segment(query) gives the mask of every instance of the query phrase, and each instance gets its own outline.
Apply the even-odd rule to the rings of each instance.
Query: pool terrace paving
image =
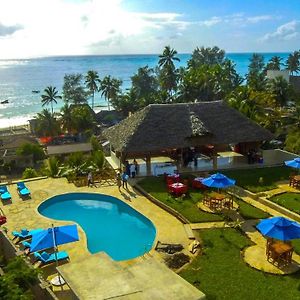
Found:
[[[101,186],[89,188],[87,187],[77,187],[70,183],[64,178],[49,178],[38,180],[25,182],[31,192],[31,199],[26,200],[22,200],[17,191],[16,184],[11,184],[7,186],[12,198],[12,202],[4,204],[1,202],[0,206],[7,217],[8,221],[5,226],[8,230],[8,236],[13,238],[11,232],[15,230],[19,230],[23,228],[31,229],[40,228],[47,228],[54,224],[54,226],[58,226],[75,223],[74,222],[53,220],[40,215],[37,210],[38,206],[47,199],[56,195],[73,192],[85,192],[106,194],[116,197],[132,207],[144,215],[152,221],[157,230],[156,239],[152,246],[155,247],[157,241],[168,243],[179,243],[183,245],[187,255],[190,241],[187,236],[186,232],[182,223],[173,216],[154,204],[146,198],[136,193],[130,186],[128,190],[121,189],[121,194],[116,186]],[[74,263],[82,261],[91,255],[87,248],[86,237],[84,231],[78,225],[79,236],[80,240],[72,243],[59,246],[59,250],[63,250],[67,251],[70,257],[70,263]],[[162,261],[161,255],[152,249],[148,255]],[[44,268],[48,279],[52,277],[56,270],[52,266],[51,270]],[[140,259],[123,261],[121,265],[131,265]],[[98,269],[94,269],[90,272],[95,272],[95,276],[97,276]],[[80,263],[76,265],[80,268]]]

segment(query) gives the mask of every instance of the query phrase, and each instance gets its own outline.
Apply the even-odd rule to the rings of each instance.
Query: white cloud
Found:
[[[244,13],[238,13],[234,14],[221,17],[216,16],[212,17],[209,19],[202,21],[199,22],[199,25],[209,27],[222,23],[226,23],[227,24],[237,26],[235,25],[243,26],[251,24],[255,24],[260,22],[278,19],[278,17],[276,17],[269,15],[260,15],[247,17]]]
[[[291,40],[299,36],[300,28],[300,21],[296,20],[293,20],[278,27],[274,32],[265,34],[260,40],[261,41],[266,42],[264,41],[277,40],[283,40],[288,41],[286,40]]]
[[[96,45],[102,47],[100,54],[104,51],[103,46],[118,45],[130,37],[136,37],[136,43],[144,39],[146,35],[150,36],[156,32],[163,36],[177,36],[188,27],[192,23],[182,20],[183,16],[179,14],[170,12],[152,13],[129,12],[122,8],[122,0],[93,0],[89,1],[53,0],[9,0],[0,0],[0,22],[9,26],[19,24],[23,27],[12,35],[6,36],[5,39],[0,39],[0,58],[13,57],[25,57],[55,55],[84,54],[97,53]],[[109,49],[105,49],[105,53],[109,53]],[[120,48],[119,52],[126,50]]]
[[[201,21],[200,20],[199,25],[204,25],[202,26],[210,27],[222,22],[223,21],[221,17],[219,17],[215,16],[207,20]]]

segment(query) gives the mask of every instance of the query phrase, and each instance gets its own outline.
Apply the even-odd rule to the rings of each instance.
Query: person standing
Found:
[[[123,185],[122,183],[123,188],[128,189],[128,185],[127,184],[129,176],[128,175],[125,170],[122,175],[122,179]]]
[[[133,163],[135,167],[135,175],[138,175],[139,171],[139,166],[137,161],[136,160],[135,158],[133,162]]]
[[[135,178],[136,172],[135,166],[133,162],[130,166],[130,171],[132,179],[133,178]]]
[[[88,182],[87,186],[88,184],[88,188],[89,187],[93,185],[93,181],[92,174],[93,173],[89,172],[87,178]]]
[[[122,184],[122,180],[120,172],[118,172],[116,176],[117,185],[119,190],[120,191]]]

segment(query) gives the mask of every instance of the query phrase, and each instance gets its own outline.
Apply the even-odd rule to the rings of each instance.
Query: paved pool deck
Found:
[[[5,226],[8,230],[8,236],[12,238],[12,231],[24,228],[30,229],[41,228],[47,228],[54,224],[54,226],[59,226],[73,223],[75,222],[60,221],[47,218],[38,213],[37,207],[44,201],[53,196],[66,193],[75,192],[85,192],[106,194],[116,197],[132,207],[144,215],[152,221],[156,228],[157,232],[156,239],[153,245],[153,248],[148,255],[162,261],[163,258],[157,252],[153,250],[158,240],[165,243],[179,243],[183,245],[185,249],[184,253],[188,254],[188,247],[190,241],[182,223],[173,216],[154,204],[142,195],[138,194],[129,186],[128,190],[121,189],[121,193],[115,185],[111,186],[107,185],[89,188],[90,187],[76,187],[64,178],[48,178],[44,179],[26,182],[26,183],[31,192],[31,199],[26,200],[22,200],[18,194],[15,183],[7,186],[12,198],[11,203],[0,203],[1,208],[7,217],[8,221]],[[87,248],[85,232],[78,226],[80,240],[76,242],[59,246],[59,250],[64,250],[68,252],[70,257],[70,264],[80,262],[91,255]],[[48,279],[55,273],[55,268],[53,267],[45,267],[45,273]],[[121,262],[124,266],[134,264],[134,260]],[[97,269],[95,268],[90,272],[95,272],[94,275],[97,276]],[[77,264],[78,268],[81,265]]]

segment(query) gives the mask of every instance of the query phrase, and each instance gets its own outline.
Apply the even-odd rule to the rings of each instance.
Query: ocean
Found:
[[[42,110],[41,99],[41,95],[46,87],[51,85],[56,87],[61,94],[63,83],[64,74],[75,73],[80,73],[85,74],[90,70],[96,70],[101,78],[108,75],[121,79],[123,83],[122,89],[124,90],[130,87],[130,77],[136,73],[138,68],[144,66],[155,67],[158,62],[158,55],[106,55],[104,56],[76,56],[54,57],[37,58],[33,59],[0,60],[0,101],[8,100],[8,104],[0,104],[0,128],[2,128],[24,124]],[[246,75],[250,57],[253,53],[230,53],[226,56],[235,63],[237,72],[242,76]],[[96,110],[104,109],[107,104],[105,100],[97,92],[95,99]],[[273,55],[278,55],[285,61],[289,53],[262,53],[266,63]],[[179,54],[180,61],[177,66],[186,66],[186,62],[190,59],[191,54]],[[54,110],[58,111],[63,104],[62,100],[54,106]],[[32,93],[33,90],[41,91],[41,93]]]

